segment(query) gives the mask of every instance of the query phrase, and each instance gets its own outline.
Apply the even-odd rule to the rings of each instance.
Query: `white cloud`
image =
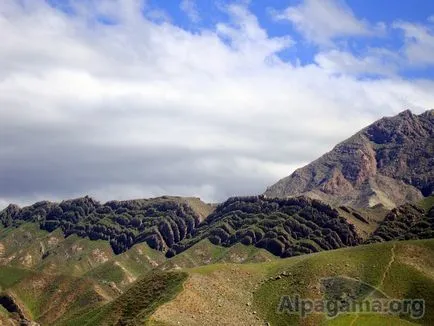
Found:
[[[184,11],[189,18],[193,23],[197,23],[200,21],[200,17],[196,4],[195,0],[182,0],[180,4],[180,7],[182,11]]]
[[[335,38],[346,36],[365,36],[374,35],[382,32],[384,25],[379,25],[375,27],[370,26],[366,21],[358,19],[351,10],[343,1],[337,0],[304,0],[298,5],[289,7],[282,12],[274,12],[273,17],[278,20],[290,20],[300,32],[304,35],[306,39],[321,45],[331,45]]]
[[[229,39],[231,47],[238,52],[246,54],[246,59],[250,58],[249,60],[254,59],[256,63],[261,62],[262,64],[265,58],[272,61],[281,61],[274,55],[284,49],[293,45],[294,45],[294,41],[288,36],[269,38],[266,31],[260,27],[256,16],[253,15],[245,6],[237,5],[230,5],[224,8],[231,17],[231,23],[218,23],[216,27],[217,35],[224,39]]]
[[[408,60],[409,64],[419,66],[434,65],[434,26],[430,25],[424,25],[400,21],[402,22],[396,22],[393,26],[398,29],[401,29],[404,33],[405,37],[404,52]]]
[[[395,53],[385,49],[377,48],[375,49],[370,49],[365,56],[356,56],[353,54],[345,51],[335,50],[331,50],[323,52],[319,52],[314,59],[317,64],[326,71],[332,74],[348,74],[357,76],[362,75],[388,76],[392,77],[397,73],[399,66],[403,59]]]
[[[269,185],[328,150],[335,144],[377,118],[397,113],[409,104],[422,110],[432,105],[434,98],[433,81],[408,81],[397,78],[361,81],[349,74],[337,76],[333,67],[330,59],[301,67],[282,62],[275,53],[294,44],[289,38],[271,38],[259,24],[257,19],[244,5],[227,6],[232,21],[218,23],[214,30],[189,32],[168,22],[157,23],[138,12],[139,2],[107,2],[111,7],[105,9],[83,6],[76,15],[69,16],[40,2],[24,2],[24,7],[11,0],[0,3],[0,102],[0,204],[11,201],[28,202],[41,198],[56,199],[91,194],[102,200],[113,198],[144,197],[166,194],[199,195],[208,201],[222,200],[231,195],[260,193]],[[101,24],[91,18],[102,10],[114,20],[116,24]]]

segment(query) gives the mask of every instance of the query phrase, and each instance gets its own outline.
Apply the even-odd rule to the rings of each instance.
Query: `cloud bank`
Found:
[[[345,16],[341,26],[335,26],[318,34],[312,24],[321,26],[331,19],[310,0],[281,14],[290,18],[304,36],[327,47],[317,53],[314,62],[304,65],[284,61],[278,53],[298,46],[293,36],[271,37],[245,3],[220,5],[228,19],[192,32],[169,21],[161,10],[158,17],[140,1],[101,1],[79,2],[64,8],[43,2],[5,0],[0,3],[0,162],[0,207],[12,202],[25,204],[42,199],[56,200],[89,194],[101,200],[156,196],[164,194],[198,196],[208,201],[220,201],[230,196],[262,193],[266,187],[322,154],[367,124],[385,115],[392,115],[407,108],[420,113],[434,103],[433,81],[428,79],[408,80],[398,75],[396,66],[403,60],[409,64],[431,64],[432,34],[420,26],[398,21],[394,27],[404,30],[407,43],[399,59],[380,49],[374,49],[364,57],[357,57],[341,49],[333,48],[333,37],[347,33],[370,34],[376,29],[359,20],[345,7],[327,8],[327,13]],[[380,66],[382,78],[360,78],[360,74],[376,71]]]

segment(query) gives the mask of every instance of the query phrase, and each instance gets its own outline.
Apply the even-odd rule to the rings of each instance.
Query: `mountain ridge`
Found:
[[[338,144],[334,148],[306,166],[298,169],[288,176],[267,188],[264,194],[270,197],[290,197],[302,195],[321,200],[337,206],[342,205],[358,208],[372,207],[379,204],[389,209],[410,202],[416,202],[434,192],[434,110],[429,110],[419,115],[414,114],[407,110],[393,117],[385,117],[364,128],[349,138]]]
[[[43,201],[21,208],[15,205],[10,205],[0,213],[0,223],[5,227],[18,227],[25,223],[33,223],[43,230],[51,232],[59,228],[66,238],[72,235],[93,240],[102,240],[110,244],[115,254],[123,253],[136,244],[147,243],[151,248],[165,253],[168,258],[182,252],[207,237],[213,243],[229,247],[237,243],[252,244],[259,248],[264,248],[275,255],[283,257],[359,244],[362,240],[345,212],[334,208],[317,200],[302,196],[289,199],[267,198],[263,196],[231,197],[215,208],[194,202],[196,206],[206,206],[209,214],[205,217],[201,216],[193,209],[184,198],[166,196],[157,198],[125,201],[109,201],[103,205],[89,197],[66,200],[59,203]]]

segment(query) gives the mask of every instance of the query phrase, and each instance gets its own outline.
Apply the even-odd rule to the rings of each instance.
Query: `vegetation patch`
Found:
[[[8,288],[19,282],[21,280],[30,275],[34,274],[34,272],[30,270],[21,269],[17,268],[4,266],[5,267],[0,267],[0,290],[3,290]]]
[[[405,204],[390,211],[367,241],[367,243],[380,242],[395,240],[405,240],[428,239],[434,238],[434,207],[428,208],[429,204],[426,204],[426,210],[415,205],[409,204]]]
[[[33,222],[38,224],[41,229],[51,232],[60,228],[66,236],[75,234],[81,237],[87,237],[92,240],[105,240],[110,242],[114,252],[118,254],[127,250],[137,243],[146,242],[150,247],[164,252],[175,243],[190,236],[203,218],[204,208],[198,213],[187,203],[192,202],[198,207],[197,201],[189,201],[176,197],[163,197],[147,200],[113,201],[102,204],[88,197],[68,200],[58,203],[43,201],[21,209],[15,205],[10,205],[0,213],[0,223],[4,226],[18,226],[26,222]]]
[[[138,281],[134,283],[134,285],[112,302],[78,317],[69,320],[63,324],[66,325],[142,325],[151,314],[155,311],[157,307],[174,298],[182,289],[182,285],[187,278],[187,274],[183,272],[163,272],[153,271]]]
[[[426,257],[434,253],[434,240],[418,240],[365,245],[352,248],[347,248],[291,258],[260,265],[268,267],[268,275],[262,282],[254,294],[254,305],[262,318],[274,325],[406,325],[420,324],[429,325],[434,323],[434,308],[432,300],[434,296],[434,281],[431,263]],[[425,303],[425,314],[419,319],[412,319],[409,314],[394,315],[390,314],[360,314],[356,313],[339,315],[331,319],[322,314],[313,313],[304,318],[296,314],[276,313],[282,296],[289,296],[293,298],[297,295],[302,299],[345,300],[365,298],[369,300],[373,298],[408,299],[423,299]],[[410,257],[419,262],[418,266],[409,263]]]
[[[262,196],[255,196],[251,197],[235,197],[218,206],[214,212],[193,232],[193,236],[181,241],[173,246],[168,252],[169,257],[179,253],[183,251],[202,239],[208,238],[213,244],[228,247],[238,243],[264,248],[276,256],[286,257],[356,245],[361,243],[361,239],[357,234],[353,225],[348,223],[345,218],[340,215],[338,211],[318,201],[302,197],[298,198],[282,199],[275,198],[269,199]]]

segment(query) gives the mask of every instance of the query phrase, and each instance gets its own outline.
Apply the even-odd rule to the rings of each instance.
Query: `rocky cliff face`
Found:
[[[338,205],[347,205],[355,207],[370,207],[381,204],[388,208],[392,208],[398,205],[419,200],[424,196],[431,195],[434,191],[434,110],[430,110],[420,115],[416,115],[407,110],[394,117],[382,118],[336,146],[333,150],[306,166],[297,170],[289,176],[281,180],[266,190],[265,195],[272,197],[288,197],[304,195]]]

